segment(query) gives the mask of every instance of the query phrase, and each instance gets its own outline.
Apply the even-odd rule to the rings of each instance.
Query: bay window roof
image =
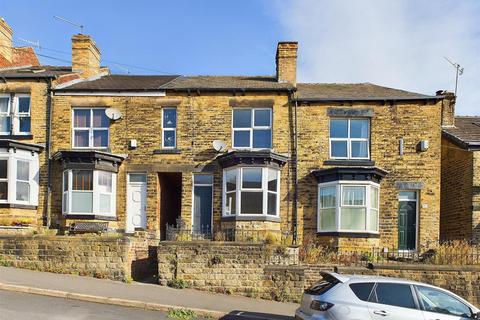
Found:
[[[127,156],[94,150],[62,150],[57,152],[53,155],[53,159],[61,162],[64,169],[75,169],[96,170],[100,170],[114,172],[118,172],[118,168],[126,157]]]
[[[345,180],[350,181],[369,181],[373,182],[378,183],[388,174],[388,172],[378,167],[336,167],[334,168],[325,169],[317,170],[313,170],[312,173],[317,179],[318,183],[323,183],[328,182]]]
[[[259,151],[232,151],[221,155],[217,157],[217,161],[218,160],[222,168],[226,168],[238,165],[242,165],[246,166],[251,165],[263,165],[272,167],[277,168],[284,166],[288,160],[286,156],[266,150],[261,150]]]

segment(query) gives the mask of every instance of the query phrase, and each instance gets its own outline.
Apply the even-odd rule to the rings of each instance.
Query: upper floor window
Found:
[[[177,108],[163,108],[162,111],[162,148],[176,148],[176,138],[177,116]]]
[[[30,98],[30,96],[25,94],[18,94],[14,95],[0,95],[0,134],[5,135],[25,135],[31,133]]]
[[[369,159],[370,157],[369,151],[370,137],[370,121],[367,119],[330,119],[330,158],[339,159]]]
[[[240,109],[233,109],[233,121],[232,125],[233,129],[233,148],[244,149],[272,149],[272,109],[252,109],[242,108]]]
[[[278,216],[279,208],[279,202],[280,174],[279,170],[263,167],[244,167],[224,170],[224,215],[253,215]]]
[[[73,111],[73,148],[107,148],[109,145],[109,120],[105,113],[105,108],[75,108]]]
[[[331,231],[354,232],[378,232],[379,210],[379,185],[371,182],[359,183],[334,182],[319,185],[318,228],[319,232]]]

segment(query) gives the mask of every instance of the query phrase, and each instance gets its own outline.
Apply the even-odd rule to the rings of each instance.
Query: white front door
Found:
[[[128,174],[127,193],[127,211],[126,232],[130,233],[134,232],[136,228],[146,229],[146,207],[147,183],[147,179],[146,174],[139,174]]]

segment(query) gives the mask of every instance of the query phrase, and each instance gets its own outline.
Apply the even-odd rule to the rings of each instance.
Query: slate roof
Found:
[[[271,76],[181,76],[176,79],[162,88],[177,90],[186,90],[188,89],[193,90],[197,89],[202,90],[280,90],[286,90],[284,91],[295,89],[290,83],[279,83],[275,77]]]
[[[152,76],[112,75],[108,75],[95,80],[75,83],[71,85],[57,90],[58,91],[132,91],[155,90],[174,90],[178,91],[195,90],[219,91],[228,90],[289,90],[294,88],[290,83],[278,83],[275,77],[259,76],[178,76],[174,75],[162,76],[158,75]]]
[[[297,101],[336,101],[355,100],[359,101],[378,100],[404,100],[427,99],[439,99],[439,96],[432,96],[385,87],[368,83],[354,83],[350,84],[328,83],[297,83]]]
[[[73,73],[70,66],[55,66],[43,65],[41,66],[32,66],[14,67],[0,68],[0,78],[41,78],[48,77],[53,78],[57,76]]]
[[[480,116],[459,116],[455,118],[455,127],[446,127],[442,129],[442,133],[444,137],[448,139],[454,143],[466,149],[471,150],[480,150]]]
[[[56,90],[59,91],[145,91],[158,90],[162,89],[162,86],[170,82],[179,76],[174,75],[162,76],[149,76],[127,75],[107,75],[97,79],[78,82],[63,88]]]

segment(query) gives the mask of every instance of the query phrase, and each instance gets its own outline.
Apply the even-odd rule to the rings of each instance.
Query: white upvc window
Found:
[[[276,169],[264,167],[237,167],[224,170],[223,183],[223,216],[235,215],[250,216],[260,216],[258,215],[278,217],[279,213],[280,175],[280,171]]]
[[[355,232],[378,233],[379,215],[379,185],[372,182],[344,181],[338,181],[334,182],[324,183],[318,185],[318,232]]]
[[[116,216],[116,174],[111,172],[96,170],[71,169],[63,172],[63,185],[62,210],[64,214],[98,215],[107,216]]]
[[[272,149],[272,108],[233,108],[232,123],[232,144],[235,149]]]
[[[39,188],[38,184],[39,166],[38,154],[34,152],[23,150],[17,150],[14,152],[12,148],[10,151],[4,150],[0,150],[0,203],[19,204],[37,206],[38,204],[38,192]]]
[[[361,119],[332,118],[330,121],[330,137],[329,141],[330,145],[330,158],[335,159],[370,159],[370,119]]]
[[[31,103],[30,95],[26,94],[17,94],[13,95],[0,95],[0,135],[26,135],[31,134]]]
[[[108,148],[109,144],[109,129],[110,121],[105,112],[106,108],[74,108],[72,112],[72,122],[73,126],[72,131],[72,143],[74,148]]]
[[[177,123],[177,108],[162,108],[162,148],[169,149],[176,149]]]

